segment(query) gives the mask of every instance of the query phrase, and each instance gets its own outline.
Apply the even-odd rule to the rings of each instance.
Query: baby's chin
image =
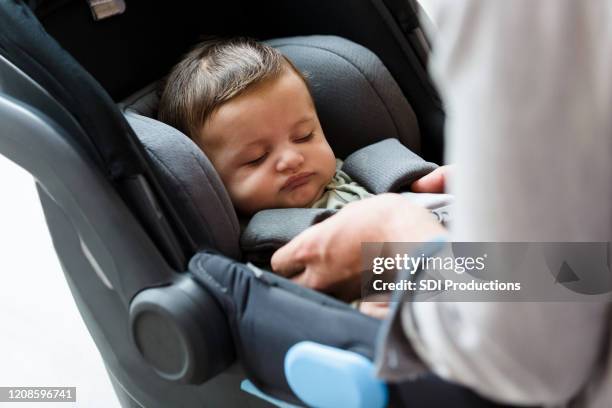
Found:
[[[305,191],[300,195],[292,199],[290,204],[286,207],[297,208],[310,208],[317,201],[323,196],[324,190],[324,186],[321,188],[316,189],[318,190],[314,190],[307,192]]]

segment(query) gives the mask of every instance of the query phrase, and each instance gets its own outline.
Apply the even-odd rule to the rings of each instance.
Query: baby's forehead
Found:
[[[218,145],[249,143],[253,138],[264,138],[268,134],[274,134],[291,133],[305,123],[316,120],[316,111],[308,88],[301,77],[294,72],[287,71],[283,74],[255,84],[216,107],[206,118],[200,129],[200,140],[209,146]]]

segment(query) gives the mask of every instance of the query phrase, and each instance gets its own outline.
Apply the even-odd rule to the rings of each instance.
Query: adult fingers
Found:
[[[325,292],[329,292],[332,288],[331,284],[319,270],[318,265],[306,265],[306,268],[301,272],[291,278],[292,281],[297,284],[311,289]]]
[[[375,318],[383,320],[388,316],[390,310],[388,302],[362,302],[359,307],[360,312]]]
[[[291,278],[292,281],[297,284],[301,286],[312,288],[311,283],[312,285],[312,280],[309,273],[308,273],[306,269]]]
[[[304,270],[308,258],[305,252],[305,240],[302,235],[298,235],[288,243],[276,251],[271,258],[271,266],[274,272],[285,277],[291,277]]]
[[[430,173],[424,176],[412,183],[411,188],[412,192],[423,193],[443,193],[445,190],[445,185],[446,173],[447,169],[445,165],[436,169]]]

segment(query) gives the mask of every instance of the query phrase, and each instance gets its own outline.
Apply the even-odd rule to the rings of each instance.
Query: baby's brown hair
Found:
[[[280,76],[287,67],[293,70],[306,82],[302,73],[275,48],[248,38],[241,38],[205,40],[196,46],[174,67],[166,80],[160,101],[158,119],[178,129],[196,141],[203,126],[212,113],[224,103],[237,96],[253,85]]]

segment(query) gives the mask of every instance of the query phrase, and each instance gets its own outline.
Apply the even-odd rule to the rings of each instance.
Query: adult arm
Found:
[[[447,161],[458,164],[448,187],[457,199],[451,237],[458,241],[610,241],[611,231],[612,163],[609,158],[612,147],[610,112],[612,90],[611,35],[609,22],[612,15],[612,5],[608,2],[577,2],[572,0],[508,1],[469,0],[438,0],[431,14],[438,26],[433,45],[432,70],[441,91],[447,113]],[[514,403],[537,404],[554,404],[567,401],[587,383],[602,355],[608,318],[607,305],[600,303],[432,303],[405,305],[403,312],[404,329],[418,355],[431,368],[443,377],[464,384],[493,399]]]

